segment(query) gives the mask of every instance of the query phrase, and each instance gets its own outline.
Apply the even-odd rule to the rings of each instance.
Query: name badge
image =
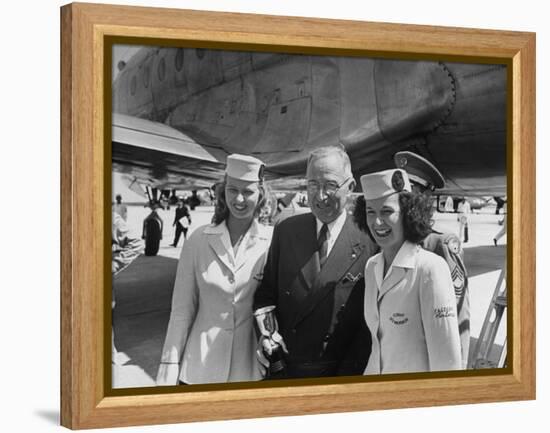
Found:
[[[389,319],[393,324],[398,325],[402,325],[406,324],[409,320],[409,318],[403,313],[399,313],[397,312],[392,314]]]

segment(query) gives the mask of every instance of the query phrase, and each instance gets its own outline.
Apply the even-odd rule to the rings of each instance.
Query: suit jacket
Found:
[[[176,208],[175,212],[175,216],[174,220],[173,225],[175,225],[180,222],[178,221],[185,216],[188,217],[189,223],[190,221],[190,216],[189,211],[186,205],[184,205],[180,208]]]
[[[349,214],[322,269],[320,271],[315,217],[309,213],[291,217],[283,221],[275,227],[262,282],[255,295],[254,309],[275,304],[279,330],[289,350],[287,360],[289,377],[312,377],[357,374],[362,374],[370,349],[370,336],[364,324],[362,309],[363,287],[358,282],[361,278],[366,260],[378,249],[355,225]]]
[[[172,309],[161,361],[165,363],[181,363],[179,380],[191,384],[259,380],[262,376],[256,357],[257,338],[254,331],[254,322],[252,312],[253,295],[261,280],[271,236],[271,228],[261,225],[254,221],[242,243],[238,253],[234,255],[225,221],[218,225],[209,225],[198,228],[184,245],[178,265],[172,301]]]
[[[365,317],[369,329],[375,330],[372,335],[372,351],[365,374],[380,374],[414,372],[440,371],[461,369],[461,353],[455,296],[453,285],[447,264],[441,257],[409,242],[405,242],[397,254],[385,278],[383,274],[384,260],[382,253],[375,255],[367,262],[365,272]]]

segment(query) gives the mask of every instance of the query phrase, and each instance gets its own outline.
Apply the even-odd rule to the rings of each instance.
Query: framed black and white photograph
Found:
[[[201,361],[191,368],[206,368],[204,383],[227,382],[239,357],[254,358],[259,335],[254,329],[254,296],[239,297],[256,275],[244,275],[242,286],[224,287],[223,281],[235,274],[232,264],[223,263],[224,250],[210,258],[201,270],[180,266],[195,274],[194,287],[173,287],[182,247],[195,230],[212,222],[216,204],[215,184],[223,181],[227,157],[232,154],[251,156],[265,163],[265,183],[272,196],[266,210],[257,219],[271,229],[285,218],[308,213],[322,213],[318,206],[334,206],[329,197],[315,197],[308,187],[307,163],[310,153],[339,145],[349,158],[356,187],[348,188],[345,206],[326,220],[336,221],[340,211],[352,220],[362,175],[397,168],[405,169],[410,180],[431,193],[434,211],[432,233],[421,240],[423,246],[446,260],[456,300],[456,313],[442,311],[450,305],[432,306],[433,316],[454,316],[460,337],[460,370],[506,367],[507,304],[506,293],[506,231],[507,207],[506,147],[507,65],[383,59],[148,46],[113,45],[113,63],[116,67],[113,85],[113,231],[118,249],[113,253],[113,296],[116,300],[113,316],[115,341],[113,387],[134,387],[154,385],[164,362],[177,362],[179,368],[186,357],[211,357],[218,343],[229,349],[209,367]],[[303,372],[294,378],[363,374],[371,350],[356,348],[357,356],[346,359],[351,344],[370,346],[372,337],[363,334],[363,341],[353,341],[360,328],[355,322],[340,330],[338,318],[346,314],[364,316],[363,292],[351,300],[362,307],[352,312],[349,298],[356,281],[362,280],[366,261],[378,252],[379,244],[365,241],[367,251],[352,268],[348,262],[338,263],[324,282],[299,281],[310,272],[317,245],[298,254],[299,236],[279,254],[290,259],[279,272],[287,284],[275,287],[279,298],[292,289],[291,299],[277,308],[274,317],[280,321],[280,308],[313,309],[300,314],[312,317],[286,317],[280,325],[284,342],[294,329],[300,334],[284,356],[292,359],[293,346],[309,344],[314,356],[301,353],[297,362],[320,363],[318,376]],[[175,290],[197,292],[198,305],[180,305],[181,315],[195,317],[202,308],[211,309],[200,280],[216,260],[223,260],[217,290],[225,292],[223,309],[217,314],[236,315],[231,324],[215,322],[195,326],[191,318],[177,339],[186,341],[185,348],[175,344],[176,358],[161,353]],[[426,329],[414,338],[412,310],[404,314],[403,306],[393,308],[385,319],[407,339],[416,338],[410,357],[422,353],[423,365],[408,362],[403,342],[397,343],[403,364],[397,369],[379,372],[406,373],[446,370],[434,366],[437,356],[417,347],[428,338]],[[236,336],[239,325],[248,327],[246,338],[252,339],[246,355]],[[352,244],[348,250],[329,252],[330,263],[353,254]],[[234,381],[249,381],[264,378],[248,366],[248,375],[236,376]],[[313,220],[292,219],[286,225],[300,224],[297,236]],[[322,300],[308,298],[310,293],[331,286]],[[249,262],[268,252],[267,248],[242,259]],[[348,371],[339,371],[345,361],[359,364]],[[213,339],[200,349],[193,339]],[[380,332],[390,332],[383,320],[379,320]],[[338,346],[335,354],[323,353],[333,345]],[[217,336],[196,335],[197,329]],[[442,342],[436,342],[435,352],[443,350]],[[322,317],[316,317],[314,307],[322,309]],[[303,266],[292,268],[290,262],[295,260]],[[249,289],[255,293],[262,280]],[[322,371],[331,362],[333,371]],[[421,319],[415,326],[428,327]],[[428,308],[419,304],[418,313]]]
[[[534,202],[526,193],[535,183],[528,169],[534,160],[532,100],[534,58],[532,34],[219,13],[74,4],[62,8],[62,72],[68,84],[63,93],[62,185],[73,199],[65,201],[61,216],[74,222],[62,230],[66,274],[62,286],[63,331],[62,363],[77,363],[71,379],[62,379],[62,424],[73,428],[116,426],[521,399],[534,398],[534,278],[533,226],[518,222],[529,220]]]

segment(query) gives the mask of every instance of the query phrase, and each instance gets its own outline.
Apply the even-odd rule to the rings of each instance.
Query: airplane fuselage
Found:
[[[448,190],[506,191],[506,67],[501,65],[473,65],[453,63],[389,60],[353,57],[335,57],[175,48],[143,48],[123,67],[113,85],[113,112],[161,123],[184,133],[222,163],[229,153],[250,153],[266,162],[270,176],[304,176],[308,152],[319,146],[341,142],[349,152],[355,177],[367,172],[393,167],[393,153],[405,149],[412,150],[430,159],[446,177]],[[163,176],[177,183],[177,163],[171,167],[171,174],[163,173],[162,164],[150,161],[134,161],[137,168],[162,182]],[[118,155],[116,142],[113,146],[113,165],[122,165],[130,152],[125,151]],[[210,170],[196,175],[209,180],[219,176],[219,170]]]

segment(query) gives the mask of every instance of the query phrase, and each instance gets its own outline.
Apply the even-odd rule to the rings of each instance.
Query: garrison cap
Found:
[[[398,152],[394,155],[394,160],[396,167],[407,171],[410,181],[420,185],[431,190],[436,189],[443,188],[445,184],[444,178],[438,169],[434,165],[424,158],[412,152],[406,151]]]
[[[411,192],[411,186],[407,172],[401,169],[391,169],[361,176],[360,180],[362,187],[364,196],[366,200],[371,200],[380,198],[404,191]]]
[[[240,180],[256,182],[263,180],[264,165],[262,161],[254,157],[246,155],[236,154],[232,154],[227,157],[226,164],[226,171],[227,176]]]

